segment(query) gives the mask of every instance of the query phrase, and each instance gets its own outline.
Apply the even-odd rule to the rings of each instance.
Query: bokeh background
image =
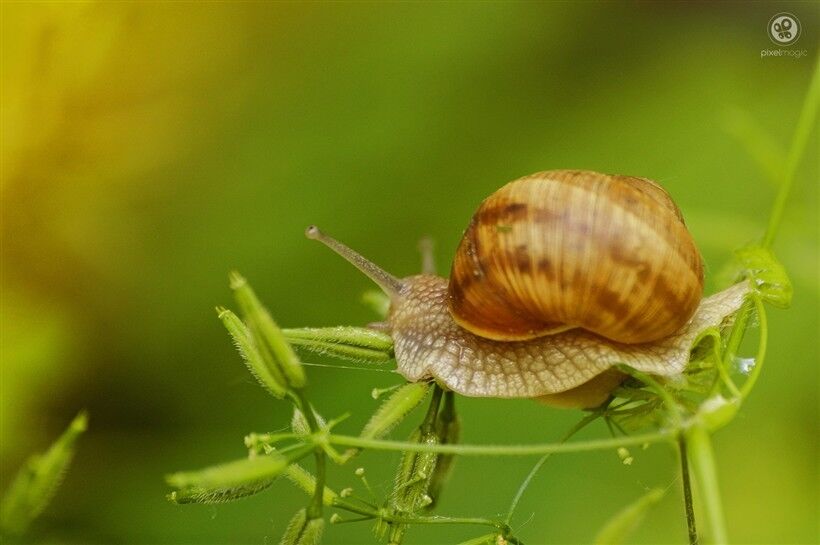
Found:
[[[418,271],[417,239],[434,236],[443,271],[476,204],[504,182],[538,170],[579,167],[658,179],[678,201],[708,263],[708,291],[734,248],[761,236],[776,188],[734,135],[765,129],[775,147],[787,149],[817,54],[817,3],[424,3],[2,3],[2,365],[0,452],[3,488],[26,455],[47,445],[82,406],[91,412],[91,426],[66,481],[34,533],[34,538],[70,543],[273,543],[305,498],[284,480],[264,494],[230,505],[177,507],[165,501],[164,473],[243,456],[243,434],[283,428],[290,413],[249,380],[212,307],[231,302],[226,273],[235,267],[249,279],[283,326],[362,324],[375,318],[359,299],[369,282],[348,265],[302,235],[306,224],[317,223],[398,275]],[[812,543],[818,541],[818,140],[813,134],[775,248],[795,282],[794,308],[771,311],[770,355],[758,387],[736,420],[714,438],[730,535],[737,543]],[[684,543],[685,525],[674,451],[655,445],[624,467],[614,452],[554,456],[524,497],[514,524],[527,543],[586,543],[612,514],[652,486],[669,491],[632,538],[636,543]],[[581,414],[549,409],[528,401],[462,399],[464,442],[545,442],[558,439]],[[534,459],[460,459],[440,507],[442,513],[490,517],[503,512]],[[343,431],[354,433],[377,405],[369,391],[400,381],[392,372],[310,368],[310,392],[325,415],[352,414]],[[804,58],[760,58],[760,49],[772,48],[764,26],[777,11],[791,11],[802,21]],[[361,459],[377,492],[388,491],[397,456],[369,452]],[[480,534],[481,528],[412,529],[409,543],[450,543]],[[361,524],[330,527],[325,543],[368,543],[370,530]],[[331,486],[355,485],[352,467],[332,469]],[[592,428],[584,436],[605,436],[603,428]]]

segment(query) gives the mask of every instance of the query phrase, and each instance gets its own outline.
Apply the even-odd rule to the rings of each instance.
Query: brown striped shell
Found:
[[[476,335],[495,340],[526,340],[579,327],[620,343],[644,343],[667,337],[685,325],[697,308],[703,292],[703,263],[679,210],[664,189],[650,179],[572,170],[558,170],[538,173],[510,182],[487,198],[475,213],[456,252],[448,285],[448,305],[455,322]]]

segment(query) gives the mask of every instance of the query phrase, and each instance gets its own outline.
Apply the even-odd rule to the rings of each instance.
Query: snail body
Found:
[[[703,271],[701,258],[675,204],[664,190],[650,180],[582,171],[550,171],[523,178],[505,185],[482,203],[467,229],[456,254],[449,280],[429,273],[397,279],[341,243],[310,226],[305,234],[328,245],[376,282],[391,299],[386,328],[392,336],[398,371],[412,382],[432,378],[463,395],[493,397],[539,397],[563,406],[593,406],[601,403],[621,379],[611,368],[621,362],[651,374],[669,375],[680,373],[688,360],[689,349],[701,331],[720,322],[740,306],[748,288],[741,284],[701,302]]]
[[[405,288],[391,309],[388,319],[398,369],[410,382],[434,377],[456,392],[472,396],[513,398],[522,397],[534,398],[574,390],[620,364],[626,364],[640,371],[663,376],[670,376],[681,373],[688,361],[691,346],[703,330],[721,323],[725,316],[739,308],[748,290],[747,284],[739,284],[704,300],[688,324],[676,333],[658,341],[636,344],[616,343],[591,332],[578,328],[523,341],[498,341],[479,336],[458,325],[452,318],[447,305],[448,293],[446,279],[430,275],[417,275],[405,279]],[[600,403],[620,381],[607,381],[600,396],[591,396]]]

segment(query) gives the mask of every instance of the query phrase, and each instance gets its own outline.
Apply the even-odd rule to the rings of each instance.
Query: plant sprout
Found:
[[[18,537],[25,534],[34,520],[45,510],[55,494],[74,456],[77,440],[86,431],[88,424],[88,414],[82,410],[71,422],[67,428],[61,435],[45,452],[29,457],[14,478],[0,503],[0,536],[9,537]]]

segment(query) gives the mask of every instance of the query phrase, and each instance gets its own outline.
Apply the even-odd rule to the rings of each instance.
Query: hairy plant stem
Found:
[[[693,473],[695,477],[705,509],[707,533],[715,545],[722,545],[728,542],[718,484],[716,467],[709,432],[702,424],[696,423],[688,428],[685,433],[685,440],[686,452],[691,463]]]
[[[429,498],[430,476],[430,454],[423,454],[415,452],[405,452],[397,469],[395,480],[396,485],[388,505],[388,512],[393,518],[414,517],[421,507],[422,498]],[[418,444],[441,444],[441,439],[437,434],[436,423],[444,391],[438,384],[434,384],[430,403],[424,418],[414,435]],[[399,545],[403,542],[408,523],[400,521],[390,522],[388,539],[391,544]]]
[[[433,395],[432,393],[431,401],[424,419],[419,429],[423,433],[432,433],[435,429],[435,424],[444,391],[438,384],[434,384]]]
[[[454,444],[460,441],[460,423],[455,404],[455,393],[449,390],[444,392],[444,398],[436,419],[436,433],[441,444]],[[432,474],[428,488],[428,494],[432,500],[427,509],[435,509],[455,462],[455,454],[439,454],[436,460],[435,468]]]
[[[296,486],[312,497],[316,497],[317,491],[322,491],[323,505],[359,515],[363,515],[363,519],[339,521],[344,523],[362,520],[383,520],[387,522],[411,524],[456,524],[489,526],[495,528],[511,543],[520,543],[510,536],[511,530],[509,526],[500,520],[475,517],[421,516],[409,514],[398,515],[383,507],[379,508],[366,502],[363,504],[351,502],[327,487],[317,488],[315,478],[303,469],[294,470],[292,465],[289,476]]]
[[[316,484],[313,496],[307,510],[307,515],[309,519],[322,518],[323,508],[323,492],[325,487],[326,475],[326,455],[322,445],[317,445],[314,451],[316,470]],[[312,408],[302,389],[297,389],[294,393],[296,399],[312,434],[318,434],[323,432],[323,431],[316,418]]]
[[[687,523],[689,543],[691,545],[698,545],[698,539],[691,486],[690,474],[688,466],[686,438],[682,433],[678,438],[679,454],[680,452],[681,473],[683,485],[684,503]]]

